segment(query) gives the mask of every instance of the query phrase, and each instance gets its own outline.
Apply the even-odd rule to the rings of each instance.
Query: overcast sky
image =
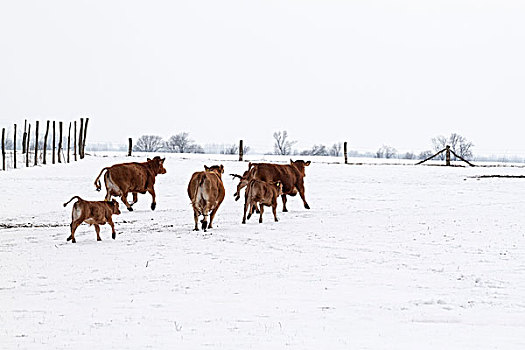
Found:
[[[0,127],[8,126],[25,118],[69,120],[82,116],[90,116],[89,140],[125,143],[128,138],[150,133],[166,137],[186,130],[199,143],[234,143],[240,138],[260,152],[271,150],[273,131],[286,129],[300,150],[314,145],[348,141],[351,149],[375,151],[383,144],[405,151],[417,152],[431,148],[431,137],[458,132],[475,143],[474,154],[525,154],[525,1],[444,0],[434,1],[413,0],[293,1],[195,1],[91,1],[0,1]]]

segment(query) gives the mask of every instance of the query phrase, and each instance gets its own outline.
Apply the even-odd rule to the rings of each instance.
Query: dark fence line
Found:
[[[67,137],[67,154],[64,148],[63,121],[58,121],[58,134],[57,136],[56,122],[52,120],[51,151],[51,156],[52,164],[55,164],[57,159],[59,164],[65,162],[70,163],[71,141],[71,130],[73,124],[73,141],[74,145],[73,156],[74,161],[77,161],[77,150],[80,159],[84,159],[89,118],[80,118],[80,132],[78,135],[78,150],[77,147],[77,121],[69,122],[69,129]],[[31,130],[31,124],[25,119],[21,145],[22,147],[22,155],[25,155],[25,165],[29,168],[31,157],[33,166],[39,165],[39,160],[43,165],[47,165],[48,141],[51,121],[46,120],[46,129],[43,141],[39,141],[39,130],[40,122],[35,120],[34,127],[34,141],[32,141]],[[12,144],[6,133],[6,129],[2,128],[1,148],[2,166],[2,171],[6,171],[9,168],[17,169],[17,124],[14,124],[12,139]],[[57,148],[56,139],[58,135],[58,149]],[[8,160],[11,160],[11,167],[9,167]],[[42,150],[40,150],[40,144],[42,144]]]

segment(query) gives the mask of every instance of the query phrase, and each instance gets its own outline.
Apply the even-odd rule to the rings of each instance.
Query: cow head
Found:
[[[117,215],[121,214],[119,207],[119,206],[118,202],[114,199],[108,203],[111,205],[112,209],[112,213]]]
[[[156,175],[160,174],[164,174],[167,172],[163,165],[165,158],[160,158],[159,156],[155,156],[153,159],[147,158],[147,161],[150,165],[152,170],[155,174]]]
[[[298,170],[303,177],[305,176],[305,167],[310,165],[311,163],[310,161],[306,161],[300,160],[292,161],[294,160],[290,159],[290,164]]]
[[[204,167],[206,172],[212,172],[216,173],[219,177],[220,178],[222,177],[220,176],[224,173],[224,169],[223,165],[218,166],[216,165],[209,167],[208,168],[205,164]]]

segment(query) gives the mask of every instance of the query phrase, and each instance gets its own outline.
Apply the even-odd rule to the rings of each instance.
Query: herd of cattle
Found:
[[[97,191],[101,191],[101,183],[100,178],[103,174],[106,190],[105,201],[86,201],[76,195],[63,205],[64,207],[76,198],[72,211],[71,233],[67,240],[76,243],[75,232],[79,225],[83,223],[94,225],[98,241],[100,241],[100,225],[109,224],[112,229],[112,239],[117,237],[111,216],[120,214],[119,204],[111,197],[120,197],[128,210],[133,211],[132,206],[138,201],[138,193],[144,194],[148,192],[152,197],[151,209],[156,210],[156,197],[154,187],[155,179],[158,174],[165,174],[164,159],[157,156],[142,163],[123,163],[103,168],[96,179],[95,184]],[[281,195],[283,204],[283,211],[286,212],[287,195],[295,196],[298,192],[306,209],[310,209],[305,197],[304,179],[305,173],[305,167],[310,165],[310,161],[291,160],[289,164],[249,163],[248,169],[243,175],[231,174],[234,178],[240,178],[234,197],[237,201],[240,197],[240,191],[246,187],[245,196],[243,225],[256,210],[260,215],[259,222],[262,223],[262,217],[264,210],[264,206],[271,206],[275,221],[278,221],[276,213],[277,199]],[[212,227],[214,218],[225,196],[225,191],[222,178],[225,168],[221,165],[208,167],[204,166],[204,171],[194,173],[190,180],[187,191],[194,211],[195,231],[199,230],[199,217],[203,216],[201,226],[204,231]],[[130,204],[127,197],[131,192],[133,200]]]

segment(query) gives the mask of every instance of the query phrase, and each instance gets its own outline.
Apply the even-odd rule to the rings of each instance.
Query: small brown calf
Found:
[[[118,215],[120,214],[119,205],[115,200],[109,201],[86,201],[76,195],[67,202],[63,204],[65,208],[72,200],[77,199],[73,206],[72,212],[71,233],[67,240],[76,243],[76,240],[74,234],[79,225],[84,222],[90,225],[94,225],[97,236],[97,241],[101,241],[100,234],[100,229],[99,225],[103,225],[107,223],[112,227],[112,238],[116,239],[116,234],[112,217],[113,214]]]
[[[259,223],[262,223],[262,218],[264,210],[264,206],[271,206],[273,213],[275,222],[279,221],[276,214],[277,202],[277,197],[282,195],[282,187],[280,181],[270,183],[259,180],[253,179],[247,184],[245,195],[244,214],[242,223],[245,224],[247,218],[249,219],[259,203],[259,212],[260,214]],[[246,216],[248,209],[249,207],[249,214]]]

